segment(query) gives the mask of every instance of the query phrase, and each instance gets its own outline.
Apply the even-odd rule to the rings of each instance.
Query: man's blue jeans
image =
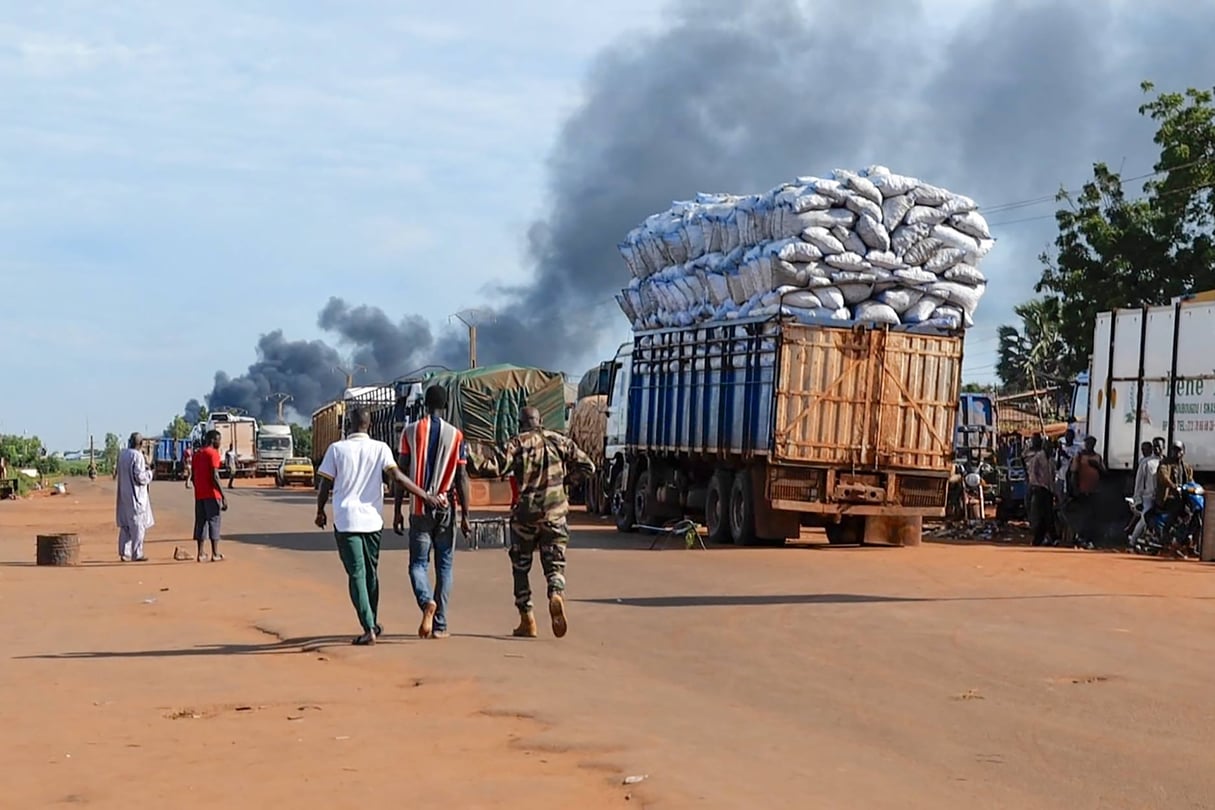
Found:
[[[434,601],[437,606],[433,627],[436,632],[447,630],[447,609],[453,582],[453,572],[455,528],[453,516],[449,511],[442,521],[428,515],[411,515],[409,521],[409,563],[412,588],[420,608],[424,608],[428,602]],[[429,573],[429,561],[433,548],[436,571],[436,590],[432,596]]]

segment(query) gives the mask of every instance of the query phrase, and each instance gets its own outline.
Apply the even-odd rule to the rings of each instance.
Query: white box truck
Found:
[[[1092,435],[1111,472],[1131,480],[1140,458],[1139,447],[1144,442],[1159,438],[1184,441],[1187,459],[1199,477],[1215,475],[1215,293],[1205,293],[1178,300],[1168,305],[1121,309],[1097,315],[1089,371],[1078,376],[1073,387],[1073,426],[1079,436]]]

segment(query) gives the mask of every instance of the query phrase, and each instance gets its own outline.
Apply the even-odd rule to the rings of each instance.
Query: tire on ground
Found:
[[[733,542],[729,515],[730,501],[734,476],[730,470],[716,470],[710,481],[705,502],[705,523],[708,529],[708,540],[713,543],[728,544]]]
[[[751,477],[744,469],[742,473],[735,475],[731,486],[728,511],[731,536],[735,544],[749,546],[756,544],[754,506]]]

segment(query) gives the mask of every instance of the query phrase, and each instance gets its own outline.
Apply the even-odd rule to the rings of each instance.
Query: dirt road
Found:
[[[576,531],[569,555],[570,636],[514,641],[509,566],[500,548],[458,554],[450,640],[419,642],[401,538],[391,536],[383,567],[382,621],[393,641],[369,651],[346,646],[357,630],[330,535],[310,528],[309,494],[237,488],[225,525],[234,537],[223,564],[171,563],[189,504],[181,485],[155,485],[154,563],[112,564],[107,484],[75,485],[73,494],[36,503],[0,504],[0,596],[8,657],[0,661],[4,762],[15,763],[17,808],[70,801],[98,806],[142,806],[136,799],[172,800],[175,806],[259,807],[286,799],[303,808],[420,796],[454,807],[1078,808],[1212,807],[1215,779],[1202,765],[1215,735],[1205,685],[1215,662],[1213,570],[1198,564],[1018,547],[926,545],[918,549],[793,547],[781,549],[645,550],[649,539],[623,538],[595,523]],[[75,520],[84,525],[94,563],[73,571],[30,568],[34,532]],[[639,786],[620,785],[628,774],[649,775]]]

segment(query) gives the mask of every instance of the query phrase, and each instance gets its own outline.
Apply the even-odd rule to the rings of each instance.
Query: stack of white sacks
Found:
[[[972,326],[974,312],[987,283],[977,264],[995,244],[974,200],[874,165],[859,173],[836,169],[831,180],[804,176],[762,195],[699,194],[695,201],[675,203],[668,211],[649,217],[618,245],[633,278],[616,298],[635,329],[686,326],[701,322],[782,314],[803,322],[848,321],[954,329]]]

